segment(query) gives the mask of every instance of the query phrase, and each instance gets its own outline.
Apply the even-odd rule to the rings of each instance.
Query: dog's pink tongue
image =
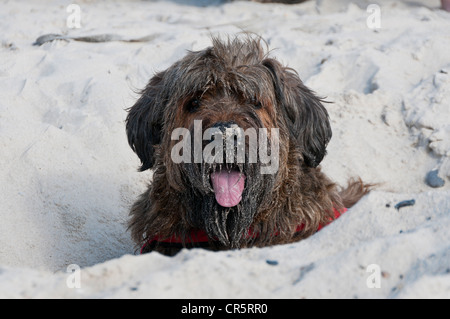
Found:
[[[212,183],[215,193],[216,201],[223,207],[232,207],[237,205],[241,201],[244,188],[245,184],[245,175],[236,170],[228,172],[227,170],[222,170],[212,173],[211,176]]]

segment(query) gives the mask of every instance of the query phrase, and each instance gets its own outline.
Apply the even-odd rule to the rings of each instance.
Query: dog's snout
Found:
[[[238,126],[236,122],[232,121],[227,121],[229,122],[218,122],[212,126],[212,128],[216,128],[220,129],[223,134],[225,134],[227,129],[231,129],[238,128]]]
[[[218,122],[214,124],[211,128],[215,129],[219,129],[221,131],[223,140],[225,141],[229,136],[236,135],[239,127],[237,123],[233,121],[229,121],[225,122]],[[211,141],[215,138],[213,134],[210,141]],[[236,146],[236,142],[235,140],[235,144]]]

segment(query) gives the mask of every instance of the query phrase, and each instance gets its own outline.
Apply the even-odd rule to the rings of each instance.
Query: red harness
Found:
[[[144,250],[146,247],[160,243],[169,244],[183,245],[188,244],[195,244],[201,247],[201,244],[207,244],[210,240],[205,231],[198,229],[193,229],[188,237],[184,239],[178,236],[174,236],[164,239],[157,235],[151,238],[143,245],[139,254],[143,254]],[[317,231],[321,230],[324,227],[330,223],[334,220],[338,218],[347,211],[347,208],[344,208],[339,211],[335,208],[333,208],[334,215],[334,219],[330,219],[329,223],[323,225],[319,225]],[[259,235],[253,233],[251,228],[248,231],[248,238],[252,237],[256,237]],[[297,226],[296,232],[299,232],[304,229],[304,224]],[[279,235],[276,232],[275,236]]]

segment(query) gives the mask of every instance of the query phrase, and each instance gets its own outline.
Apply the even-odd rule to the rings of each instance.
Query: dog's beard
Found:
[[[209,237],[230,248],[239,248],[252,239],[253,234],[249,234],[249,229],[265,199],[269,198],[274,183],[275,175],[261,174],[261,163],[248,163],[248,155],[245,162],[236,164],[220,164],[216,163],[210,164],[206,162],[182,164],[187,181],[192,187],[186,199],[189,203],[187,207],[193,209],[186,212],[189,221],[195,227],[205,230]]]
[[[242,247],[242,242],[248,239],[248,230],[252,223],[267,189],[271,187],[271,176],[259,174],[259,164],[209,164],[204,163],[200,164],[186,164],[185,167],[189,180],[194,183],[190,197],[192,210],[187,212],[189,218],[195,226],[205,230],[211,239],[217,240],[226,246],[233,248]],[[228,189],[220,190],[224,183],[229,183]]]

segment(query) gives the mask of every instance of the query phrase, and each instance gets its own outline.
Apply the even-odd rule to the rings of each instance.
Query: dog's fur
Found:
[[[141,171],[154,168],[153,182],[132,207],[129,226],[133,238],[137,244],[141,245],[154,236],[169,238],[175,235],[187,239],[192,230],[199,229],[206,232],[214,248],[223,249],[270,245],[293,242],[309,236],[316,232],[319,226],[327,223],[334,218],[334,209],[353,206],[369,189],[358,179],[351,180],[347,188],[342,190],[322,173],[318,166],[326,153],[326,147],[332,135],[327,111],[322,104],[322,100],[303,84],[295,71],[284,66],[267,54],[263,40],[250,36],[241,37],[223,41],[213,37],[213,46],[201,51],[188,53],[185,57],[151,79],[136,104],[130,108],[126,123],[129,144],[142,161]],[[176,128],[184,127],[192,131],[194,120],[202,120],[204,130],[218,123],[235,122],[240,128],[278,128],[280,141],[279,158],[279,171],[275,174],[260,174],[260,163],[247,163],[237,166],[246,177],[242,201],[235,207],[225,208],[217,204],[208,174],[218,167],[211,164],[175,164],[171,158],[171,150],[176,141],[171,140],[171,133]],[[248,229],[258,236],[247,236]],[[298,225],[304,225],[302,231],[296,232]],[[172,253],[156,247],[159,252]]]

